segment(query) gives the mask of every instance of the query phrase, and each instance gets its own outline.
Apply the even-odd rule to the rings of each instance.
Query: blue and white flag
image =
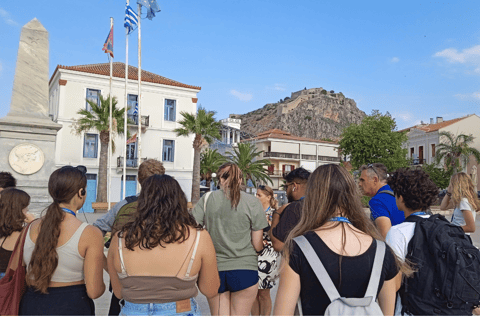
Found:
[[[138,113],[138,101],[135,106],[135,108],[133,114],[133,115],[137,115]]]
[[[134,30],[138,23],[138,17],[137,15],[131,7],[127,5],[126,8],[126,13],[124,23],[124,27],[127,28],[129,34]]]
[[[156,1],[157,0],[137,0],[137,4],[139,4],[143,6],[147,9],[147,17],[150,21],[153,17],[155,17],[155,12],[159,12],[161,11]]]

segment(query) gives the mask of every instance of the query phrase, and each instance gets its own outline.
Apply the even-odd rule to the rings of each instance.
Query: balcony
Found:
[[[410,159],[411,166],[412,165],[420,165],[427,164],[427,163],[426,159],[422,159],[416,158],[418,159]]]
[[[132,122],[128,124],[130,125],[138,125],[138,115],[128,114],[127,117],[127,118]],[[149,125],[149,116],[142,116],[142,123],[141,121],[142,127],[148,127]]]
[[[283,177],[284,171],[278,170],[270,170],[266,173],[270,176],[276,176]]]
[[[340,162],[341,158],[339,157],[322,156],[318,156],[318,160],[322,161],[333,162]]]
[[[273,158],[292,159],[300,159],[300,155],[298,154],[285,153],[273,152],[264,152],[263,157],[266,158]]]
[[[132,159],[127,159],[126,162],[126,167],[129,168],[138,168],[138,158],[134,158]],[[118,157],[117,158],[117,168],[123,168],[124,158],[125,157],[120,156]],[[146,158],[142,158],[142,162],[148,159]]]
[[[314,155],[312,155],[302,154],[302,159],[305,160],[314,160],[314,161],[316,160],[316,156]]]

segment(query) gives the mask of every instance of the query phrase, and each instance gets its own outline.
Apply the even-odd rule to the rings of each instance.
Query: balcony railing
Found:
[[[336,162],[340,162],[341,158],[339,157],[322,156],[318,156],[318,160],[323,161]]]
[[[410,159],[412,165],[420,165],[425,164],[427,163],[426,159],[420,159],[416,158],[418,159]]]
[[[302,159],[307,160],[316,160],[316,156],[314,155],[312,155],[302,154]]]
[[[284,172],[285,171],[277,170],[270,170],[266,173],[270,176],[283,176]]]
[[[128,114],[127,116],[133,123],[129,124],[132,125],[138,125],[138,115]],[[149,116],[142,116],[142,126],[148,127],[149,125]]]
[[[139,164],[138,163],[138,158],[134,158],[132,159],[127,159],[126,162],[126,167],[133,168],[137,168]],[[122,168],[123,166],[124,157],[120,156],[118,157],[117,158],[117,168]],[[146,158],[142,158],[142,162],[148,159]]]
[[[263,157],[266,158],[275,158],[294,159],[300,159],[300,158],[299,154],[284,153],[274,152],[264,152]]]

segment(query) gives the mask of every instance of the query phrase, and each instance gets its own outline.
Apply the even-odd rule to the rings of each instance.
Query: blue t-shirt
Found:
[[[392,226],[402,223],[405,219],[404,212],[397,209],[395,197],[390,194],[380,192],[384,190],[394,192],[388,185],[386,185],[379,189],[375,196],[370,199],[369,204],[371,212],[372,221],[382,216],[389,218]]]

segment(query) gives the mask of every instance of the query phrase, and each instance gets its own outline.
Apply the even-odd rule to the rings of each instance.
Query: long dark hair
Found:
[[[202,228],[188,211],[187,206],[187,200],[185,195],[177,181],[169,175],[159,175],[155,174],[146,179],[143,183],[141,192],[139,196],[137,209],[134,215],[134,220],[125,224],[121,229],[119,236],[124,238],[126,248],[133,250],[137,245],[141,248],[150,249],[167,244],[178,242],[183,242],[189,238],[190,234],[190,227],[196,228],[200,230]]]
[[[70,166],[66,166],[56,170],[51,175],[49,179],[48,186],[49,193],[53,200],[53,202],[47,209],[44,217],[41,221],[40,229],[32,255],[26,278],[27,284],[34,287],[39,291],[43,293],[47,293],[47,289],[53,274],[58,264],[58,256],[56,250],[60,233],[60,224],[64,219],[65,213],[60,207],[59,203],[69,203],[72,199],[81,189],[85,189],[87,182],[85,174],[78,169]]]
[[[232,209],[234,208],[236,209],[240,200],[240,196],[241,186],[243,178],[242,172],[239,167],[235,163],[227,162],[220,166],[217,172],[217,176],[225,180],[225,187],[223,191],[226,197],[230,200]]]
[[[30,202],[30,196],[25,192],[21,190],[14,188],[6,188],[0,192],[0,238],[9,237],[13,232],[22,230],[25,220],[25,216],[22,210],[28,206]]]

